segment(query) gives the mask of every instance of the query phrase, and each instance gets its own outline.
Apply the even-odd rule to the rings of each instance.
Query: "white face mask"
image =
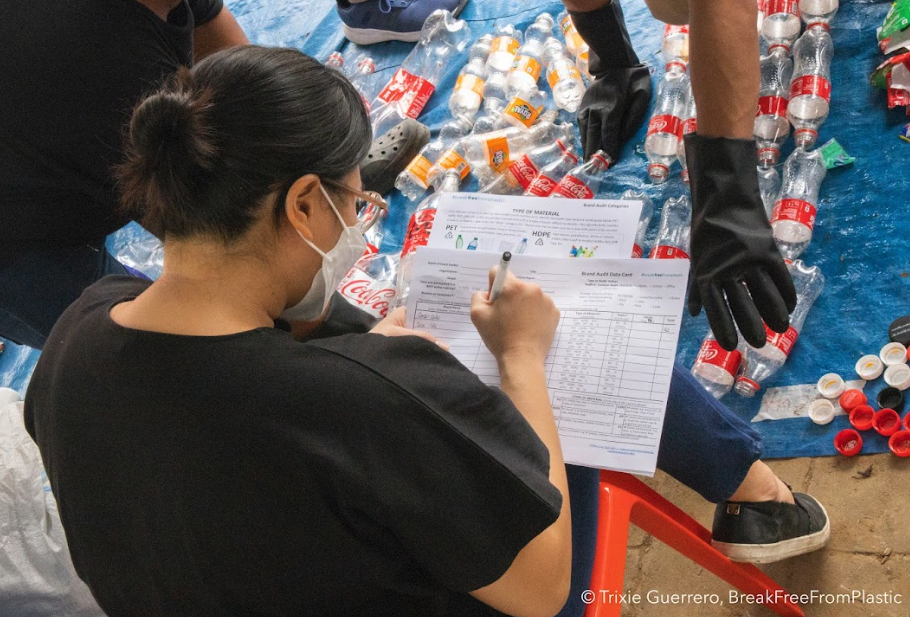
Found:
[[[320,189],[344,229],[335,246],[327,253],[323,252],[298,231],[299,235],[309,246],[323,257],[322,266],[315,276],[311,287],[300,302],[282,313],[281,318],[288,321],[315,321],[323,315],[335,290],[350,270],[363,255],[367,246],[365,239],[356,227],[347,226],[324,188],[320,184]]]

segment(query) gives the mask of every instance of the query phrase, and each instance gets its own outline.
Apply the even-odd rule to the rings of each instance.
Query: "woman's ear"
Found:
[[[286,215],[292,226],[307,239],[312,240],[313,236],[311,229],[312,217],[315,210],[324,200],[320,189],[320,181],[317,175],[307,174],[297,179],[290,187],[285,198],[285,209]]]

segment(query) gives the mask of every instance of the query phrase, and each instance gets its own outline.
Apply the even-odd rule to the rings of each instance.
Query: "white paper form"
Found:
[[[537,282],[554,300],[562,315],[546,365],[548,386],[566,463],[650,475],[654,473],[678,338],[689,267],[688,260],[561,259],[520,255],[512,257],[511,271],[520,278]],[[496,386],[500,384],[496,363],[470,320],[470,299],[472,292],[489,288],[488,271],[499,259],[498,255],[424,247],[417,250],[412,267],[411,289],[407,305],[408,327],[428,331],[451,346],[451,352],[486,384]]]
[[[581,200],[465,193],[446,193],[441,195],[427,247],[494,252],[510,251],[514,254],[543,255],[566,257],[624,258],[631,256],[642,204],[635,200]]]

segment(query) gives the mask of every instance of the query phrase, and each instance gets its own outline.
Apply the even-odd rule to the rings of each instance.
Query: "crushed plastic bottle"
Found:
[[[658,184],[666,181],[669,175],[669,168],[677,158],[677,151],[682,128],[682,118],[688,101],[689,79],[685,71],[673,70],[672,66],[659,83],[657,90],[655,105],[648,125],[644,148],[649,162],[648,170],[649,176],[653,182]]]
[[[566,48],[558,39],[552,37],[543,45],[542,59],[546,69],[547,80],[550,86],[555,105],[559,108],[574,114],[578,109],[585,91],[585,86],[580,72],[568,55]]]
[[[743,373],[737,378],[734,389],[737,394],[746,397],[753,397],[764,382],[778,371],[785,363],[802,329],[809,310],[824,288],[825,278],[818,267],[808,267],[798,259],[788,265],[797,293],[797,305],[790,317],[790,326],[786,333],[780,334],[773,332],[766,326],[766,344],[758,350],[745,343],[741,345],[743,360]]]
[[[347,301],[375,317],[380,319],[386,317],[395,300],[397,275],[400,257],[396,254],[372,254],[363,256],[348,273],[340,284],[337,290]]]
[[[689,172],[687,167],[684,137],[697,131],[697,115],[695,98],[691,90],[691,83],[687,93],[687,103],[682,117],[683,121],[680,131],[680,138],[677,147],[677,156],[682,168],[682,178],[685,184],[689,184]]]
[[[758,166],[758,180],[759,188],[763,204],[769,221],[772,217],[774,206],[780,194],[781,188],[781,176],[775,167],[762,167]]]
[[[416,199],[430,187],[429,175],[433,167],[444,153],[459,139],[469,134],[472,129],[471,123],[464,117],[455,117],[443,124],[438,137],[426,145],[399,175],[396,180],[395,187],[399,190],[410,200]]]
[[[642,191],[638,191],[630,189],[621,194],[621,199],[626,200],[637,200],[642,202],[642,208],[637,228],[635,241],[631,258],[642,258],[644,254],[644,242],[647,232],[648,227],[653,216],[654,208],[652,200]]]
[[[534,124],[545,109],[547,94],[533,86],[531,89],[518,92],[509,102],[503,110],[497,128],[504,128],[510,125],[518,127],[529,128]]]
[[[568,171],[557,184],[550,195],[550,198],[590,199],[595,197],[606,172],[613,163],[612,159],[604,150],[599,150],[592,154],[588,161]]]
[[[683,71],[687,70],[689,54],[689,29],[688,25],[668,25],[665,26],[662,42],[662,53],[667,67],[675,66]]]
[[[762,36],[768,45],[769,52],[779,47],[789,52],[800,33],[801,27],[799,12],[798,0],[767,0],[764,6],[764,17],[761,29]]]
[[[560,159],[569,149],[562,140],[557,139],[552,143],[543,145],[531,150],[512,161],[505,171],[492,182],[480,189],[481,193],[518,195],[525,192],[543,168]]]
[[[663,206],[658,234],[649,257],[659,259],[688,259],[690,251],[690,231],[692,212],[691,203],[688,197],[684,195],[677,198],[668,198]]]
[[[774,238],[783,258],[793,260],[800,256],[810,244],[817,213],[819,188],[827,172],[823,158],[818,150],[808,152],[802,148],[797,148],[785,162],[780,195],[774,206],[771,219],[771,224]]]
[[[547,39],[552,37],[554,22],[552,16],[547,13],[541,13],[528,28],[525,33],[524,43],[519,49],[507,74],[506,93],[510,99],[521,93],[536,88],[542,69],[542,61],[541,57],[544,43]]]
[[[516,53],[520,47],[523,38],[521,33],[511,24],[503,24],[496,27],[493,34],[494,38],[491,44],[491,49],[487,61],[487,65],[488,73],[499,72],[504,74],[509,71],[513,63]]]
[[[799,0],[799,8],[802,20],[809,27],[815,23],[830,23],[838,11],[839,5],[839,0]]]
[[[819,129],[828,117],[831,92],[830,71],[834,50],[827,24],[820,22],[812,24],[796,43],[793,50],[794,58],[794,71],[791,83],[787,115],[794,128],[794,140],[797,146],[810,148],[815,144]]]
[[[527,196],[549,197],[557,187],[561,180],[577,166],[578,162],[578,157],[570,151],[565,149],[557,159],[544,166],[526,189],[523,194]]]
[[[754,135],[758,150],[759,164],[766,167],[777,164],[781,147],[789,135],[790,124],[787,115],[789,88],[793,71],[793,63],[786,51],[780,47],[776,47],[766,56],[761,57],[760,62],[761,81],[758,104],[754,126]]]
[[[542,119],[539,123],[528,129],[516,127],[510,127],[481,134],[474,133],[462,140],[464,157],[481,186],[489,184],[498,174],[503,173],[512,162],[523,154],[536,147],[551,143],[558,139],[566,143],[573,143],[575,127],[568,124],[553,124],[552,119]]]
[[[453,117],[461,116],[473,119],[480,108],[482,103],[487,73],[486,61],[489,53],[493,35],[488,34],[481,37],[469,50],[469,60],[459,73],[449,101],[449,109]]]
[[[742,354],[738,349],[731,352],[725,350],[717,342],[711,330],[709,329],[690,372],[700,384],[713,396],[718,400],[730,392],[733,386],[742,361]]]
[[[562,11],[557,18],[559,26],[564,38],[566,47],[569,52],[573,57],[577,57],[580,52],[586,45],[580,34],[575,27],[571,17],[567,11]]]

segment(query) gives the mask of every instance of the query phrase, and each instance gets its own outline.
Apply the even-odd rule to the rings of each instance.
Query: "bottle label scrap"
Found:
[[[676,247],[665,245],[657,245],[652,250],[650,254],[650,258],[657,259],[689,259],[689,255],[684,251]]]

